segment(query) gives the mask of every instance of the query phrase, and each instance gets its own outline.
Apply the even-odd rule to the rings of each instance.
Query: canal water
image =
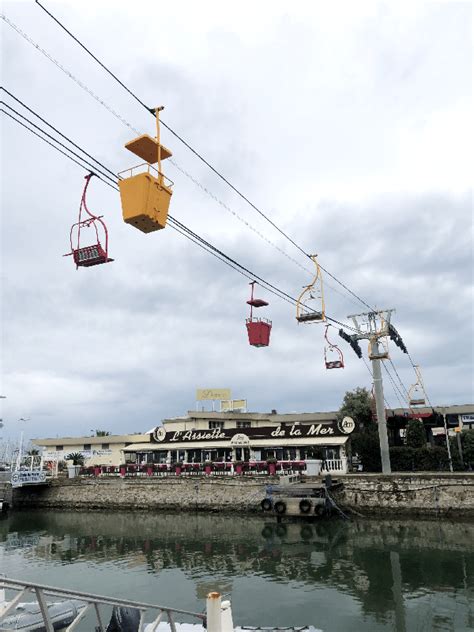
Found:
[[[0,521],[0,571],[9,577],[197,611],[204,609],[206,593],[215,590],[230,594],[235,624],[253,626],[299,626],[311,624],[327,632],[344,631],[474,630],[474,523],[419,520],[380,519],[279,525],[263,516],[232,516],[178,513],[88,513],[51,511],[47,512],[15,512]],[[91,623],[81,629],[91,632]]]

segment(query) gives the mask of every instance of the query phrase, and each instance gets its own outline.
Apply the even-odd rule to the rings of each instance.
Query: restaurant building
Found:
[[[150,439],[142,443],[134,442],[124,448],[125,461],[137,463],[163,463],[246,462],[258,462],[273,459],[280,461],[303,461],[309,458],[322,458],[334,465],[331,469],[347,471],[347,447],[350,436],[355,426],[350,418],[337,422],[337,412],[292,414],[231,412],[190,411],[187,416],[165,419],[162,425],[151,429],[148,434]]]
[[[98,437],[76,437],[33,440],[35,444],[43,449],[44,460],[66,460],[69,454],[79,452],[83,455],[86,466],[119,466],[123,464],[150,465],[167,465],[170,472],[174,464],[237,463],[264,463],[270,459],[283,463],[300,462],[313,459],[324,459],[327,471],[342,473],[348,471],[351,454],[351,435],[356,426],[350,418],[338,420],[338,412],[293,413],[279,414],[275,411],[268,413],[256,413],[243,410],[209,411],[188,411],[185,416],[166,419],[160,424],[144,433]],[[403,443],[402,432],[408,420],[415,416],[422,419],[429,438],[444,433],[444,420],[450,435],[457,429],[468,429],[474,427],[474,405],[455,405],[443,407],[412,409],[395,409],[386,411],[392,444]]]
[[[134,442],[138,443],[142,443],[150,440],[150,434],[128,434],[126,435],[119,435],[72,437],[37,439],[33,439],[32,443],[42,449],[42,454],[44,461],[67,461],[69,456],[77,453],[81,454],[86,464],[91,466],[98,465],[119,465],[124,462],[124,448],[130,445]]]

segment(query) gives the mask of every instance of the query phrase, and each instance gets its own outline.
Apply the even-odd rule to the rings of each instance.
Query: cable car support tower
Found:
[[[389,358],[387,338],[390,334],[390,318],[395,309],[386,309],[348,316],[353,322],[357,333],[350,337],[356,340],[368,339],[368,356],[372,363],[374,388],[382,469],[382,474],[391,474],[391,469],[384,400],[381,361]]]

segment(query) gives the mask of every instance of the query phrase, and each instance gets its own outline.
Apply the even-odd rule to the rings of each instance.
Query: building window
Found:
[[[108,443],[105,443],[101,444],[101,449],[106,450],[108,450],[110,446],[110,444]]]
[[[236,427],[239,428],[250,428],[251,426],[251,421],[237,421],[236,423]]]
[[[223,429],[224,427],[224,421],[209,421],[209,429]]]
[[[90,451],[91,449],[91,444],[84,444],[83,446],[83,450],[86,451]]]
[[[63,451],[64,447],[63,445],[56,445],[55,447],[56,451]]]

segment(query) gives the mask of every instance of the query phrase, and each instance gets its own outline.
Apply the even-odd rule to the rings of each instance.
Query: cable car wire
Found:
[[[60,149],[55,145],[26,125],[21,121],[11,114],[5,110],[0,108],[0,111],[15,121],[36,136],[55,149],[60,153],[79,166],[87,171],[90,171],[82,164]],[[102,178],[97,174],[95,174],[99,179],[110,187],[118,191],[118,187],[114,186],[107,181]]]
[[[18,116],[29,123],[32,126],[38,130],[47,137],[49,138],[65,149],[66,149],[78,157],[78,153],[74,152],[68,147],[48,133],[41,128],[4,101],[0,100],[0,105],[6,106]],[[99,173],[110,180],[116,182],[117,177],[114,173],[115,179],[104,173],[93,164],[86,159],[82,158],[83,162],[93,169],[95,174]]]
[[[300,246],[267,215],[233,184],[198,151],[191,146],[187,141],[162,119],[161,124],[182,143],[217,176],[224,182],[283,236],[306,257],[310,259],[310,255]],[[45,7],[37,0],[35,0],[36,4],[44,11],[78,44],[122,87],[145,109],[154,116],[154,108],[149,107],[131,90],[102,62],[66,27]],[[376,311],[368,303],[354,292],[334,275],[320,265],[322,270],[362,304],[373,311]]]
[[[399,375],[391,358],[389,358],[389,361],[394,371],[394,372],[398,379],[405,394],[407,400],[408,402],[409,396],[408,391],[403,383],[400,376]]]
[[[78,79],[57,60],[31,38],[8,18],[5,14],[1,14],[1,18],[13,29],[45,56],[121,122],[136,133],[141,134],[138,130],[106,103],[87,86]],[[310,258],[309,254],[302,248],[230,182],[216,169],[196,150],[187,143],[179,134],[163,121],[161,122],[165,127],[234,191],[298,249],[301,253]],[[133,97],[149,112],[153,114],[154,110],[149,108],[94,55],[58,20],[37,0],[37,4],[71,37],[105,70]],[[320,265],[322,270],[362,304],[372,310],[376,310],[324,267]],[[349,329],[353,328],[338,321],[328,317],[329,320]],[[407,390],[397,373],[399,379],[405,391]],[[409,357],[413,368],[415,367],[413,360]],[[428,401],[428,395],[424,391]]]
[[[38,50],[60,69],[70,78],[126,126],[139,135],[140,131],[135,128],[126,120],[83,83],[78,79],[57,60],[38,44],[16,25],[4,14],[0,15],[4,21],[27,41]],[[53,19],[57,22],[60,27],[78,43],[98,63],[148,111],[152,111],[130,90],[94,55],[56,18],[40,3],[36,0],[36,3]],[[181,141],[233,189],[246,201],[269,221],[274,226],[273,222],[270,220],[242,194],[238,191],[216,170],[197,152],[191,147],[163,121],[163,125]],[[320,264],[320,268],[329,276],[361,303],[372,311],[376,310]],[[309,257],[311,256],[296,244],[295,245],[305,256]],[[277,227],[280,233],[286,237],[294,244],[293,240]],[[413,369],[415,366],[414,362],[410,359]]]
[[[47,121],[35,111],[28,106],[20,99],[13,94],[7,89],[3,86],[0,86],[0,90],[2,90],[23,107],[40,120],[75,147],[95,162],[101,166],[104,170],[109,172],[112,176],[117,177],[115,173],[102,163],[88,153],[68,137],[61,132],[54,126]],[[11,106],[7,106],[12,110]]]
[[[169,216],[170,223],[175,230],[216,257],[247,278],[252,280],[258,279],[261,285],[272,294],[284,300],[292,305],[296,305],[296,299],[264,279],[230,257],[226,254],[173,217]],[[4,113],[19,124],[62,154],[87,171],[90,163],[81,156],[54,139],[57,143],[69,151],[83,162],[82,163],[75,159],[12,115],[5,110],[1,109],[0,111]],[[119,191],[115,181],[114,185],[105,180],[97,174],[96,175],[100,180],[115,190]],[[20,115],[32,125],[51,138],[53,138],[25,117]],[[328,319],[344,327],[350,327],[332,318],[328,316]]]
[[[398,387],[395,382],[394,379],[388,369],[388,368],[384,362],[382,362],[384,368],[388,376],[391,383],[392,388],[399,403],[401,408],[405,408],[405,406],[402,400],[404,399],[403,395]]]
[[[173,217],[169,216],[170,225],[174,230],[248,279],[252,280],[258,279],[264,288],[270,293],[292,305],[296,305],[296,299],[264,279],[236,261]],[[90,163],[81,156],[54,138],[4,102],[0,102],[0,104],[5,105],[32,125],[82,161],[81,163],[11,114],[4,109],[0,109],[0,111],[52,147],[80,167],[88,171],[86,165],[90,167]],[[395,393],[402,409],[404,407],[399,398],[397,392],[400,393],[385,363],[382,363],[388,375]],[[110,176],[105,176],[115,184],[112,184],[96,173],[95,175],[103,182],[118,192],[120,190]],[[352,327],[328,316],[327,320],[354,331]],[[69,138],[44,120],[45,124],[53,129],[69,142],[73,142]],[[398,378],[408,397],[408,393],[392,361],[390,360],[392,366]],[[74,144],[80,151],[96,162],[97,160],[78,145]],[[366,367],[373,380],[373,373],[362,355]],[[386,407],[389,408],[388,401],[384,398]],[[106,170],[113,173],[110,169],[103,165]]]

